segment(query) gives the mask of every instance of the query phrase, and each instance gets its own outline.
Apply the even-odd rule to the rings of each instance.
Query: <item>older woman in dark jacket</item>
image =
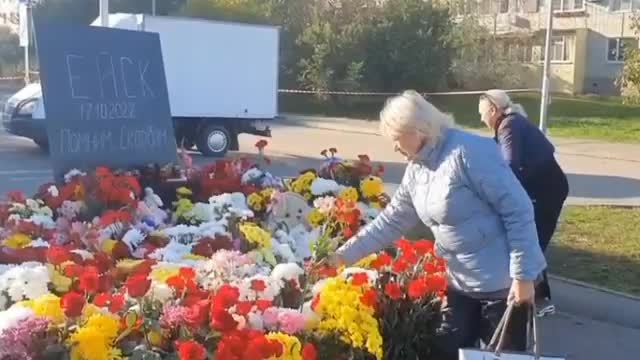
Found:
[[[569,190],[567,178],[554,157],[555,148],[540,130],[529,121],[522,106],[513,103],[505,91],[496,89],[488,91],[480,97],[479,108],[481,119],[488,127],[494,130],[494,139],[500,146],[503,156],[531,198],[534,208],[536,226],[540,245],[543,251],[547,248],[555,230],[563,205],[568,195]],[[536,293],[537,297],[543,304],[538,315],[553,313],[555,309],[551,302],[551,292],[545,272],[544,279],[538,286]]]

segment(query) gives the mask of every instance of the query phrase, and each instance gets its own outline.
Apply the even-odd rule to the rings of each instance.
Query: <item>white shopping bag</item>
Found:
[[[503,342],[511,315],[513,310],[513,305],[509,305],[495,332],[493,337],[486,350],[478,349],[459,349],[459,360],[565,360],[565,357],[551,356],[541,356],[539,352],[535,305],[531,306],[529,310],[528,335],[532,349],[532,353],[502,352]]]

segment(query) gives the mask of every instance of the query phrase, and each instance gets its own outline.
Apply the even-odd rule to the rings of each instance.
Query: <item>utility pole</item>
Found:
[[[24,49],[24,64],[25,68],[24,73],[24,79],[25,85],[31,84],[30,72],[30,55],[31,25],[31,11],[33,3],[33,0],[20,0],[19,5],[19,40],[20,44]]]
[[[109,27],[109,0],[99,0],[99,11],[101,22],[101,26],[105,27]]]
[[[551,46],[551,42],[553,21],[553,9],[552,0],[546,0],[547,8],[547,24],[545,46],[544,55],[545,53],[544,63],[541,95],[540,118],[539,129],[546,135],[547,129],[547,123],[549,99],[550,77]]]
[[[156,0],[152,0],[152,15],[155,16],[156,14]]]

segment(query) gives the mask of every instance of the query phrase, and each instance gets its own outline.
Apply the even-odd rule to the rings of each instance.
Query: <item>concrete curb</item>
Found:
[[[550,274],[549,277],[553,301],[559,311],[581,316],[595,320],[613,323],[630,328],[640,329],[640,298],[632,295],[603,288],[579,281],[573,280]]]

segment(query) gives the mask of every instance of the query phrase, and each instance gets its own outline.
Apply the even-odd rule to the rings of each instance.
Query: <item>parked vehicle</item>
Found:
[[[279,32],[279,27],[202,20],[190,18],[162,17],[139,14],[120,14],[110,14],[110,27],[131,30],[157,32],[160,36],[171,110],[174,123],[177,142],[189,148],[195,145],[202,154],[208,156],[223,156],[230,150],[238,150],[238,135],[242,133],[271,136],[267,122],[276,118],[278,111],[277,103]],[[48,149],[46,129],[46,110],[43,105],[40,83],[34,83],[26,86],[15,94],[6,102],[2,118],[4,126],[9,133],[29,138],[44,149]],[[100,18],[91,25],[99,26]]]

